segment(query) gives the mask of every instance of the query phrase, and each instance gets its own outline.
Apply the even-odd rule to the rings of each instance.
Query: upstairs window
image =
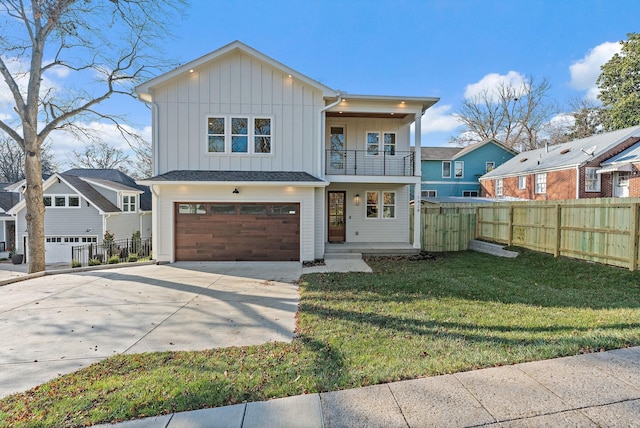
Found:
[[[389,155],[394,156],[396,153],[396,134],[388,132],[381,133],[379,132],[368,132],[366,139],[366,154],[369,156],[379,156],[383,150],[385,155]],[[382,134],[382,145],[380,144]]]
[[[464,162],[462,161],[455,161],[455,166],[454,164],[455,170],[455,178],[463,178],[464,174]]]
[[[80,197],[75,195],[45,195],[43,199],[44,206],[50,208],[64,208],[68,207],[75,208],[80,208]]]
[[[136,200],[137,200],[136,196],[132,195],[123,195],[122,198],[122,211],[125,212],[132,212],[130,213],[136,212]]]
[[[451,176],[451,161],[443,161],[442,164],[442,178],[450,178]]]
[[[493,162],[486,162],[486,167],[485,169],[487,173],[495,169],[495,163]]]
[[[263,117],[220,116],[220,117],[207,117],[207,153],[215,154],[219,153],[246,154],[272,154],[272,119]]]
[[[585,192],[600,192],[601,188],[601,175],[596,173],[599,168],[591,167],[585,167]]]

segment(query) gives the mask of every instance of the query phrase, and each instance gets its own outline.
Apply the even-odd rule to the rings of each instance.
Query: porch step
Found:
[[[326,252],[324,256],[325,261],[326,260],[353,260],[362,259],[362,255],[361,253],[351,252]]]
[[[468,249],[475,251],[489,254],[501,257],[514,258],[518,256],[518,253],[513,251],[504,250],[504,246],[497,244],[482,241],[474,240],[470,240]]]

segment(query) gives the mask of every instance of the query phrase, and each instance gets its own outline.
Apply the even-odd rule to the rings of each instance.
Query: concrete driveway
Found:
[[[2,333],[2,346],[0,350],[0,397],[29,389],[62,374],[66,374],[116,354],[176,350],[201,350],[218,347],[254,345],[270,341],[292,341],[299,296],[297,282],[301,273],[301,264],[296,262],[267,263],[225,262],[214,263],[182,262],[169,265],[147,265],[96,271],[45,276],[0,287],[0,326]]]

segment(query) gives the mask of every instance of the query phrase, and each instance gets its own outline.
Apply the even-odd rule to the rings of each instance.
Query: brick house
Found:
[[[482,197],[513,197],[532,200],[550,200],[610,197],[640,196],[640,178],[638,174],[640,163],[640,125],[630,128],[604,133],[558,145],[538,149],[521,153],[480,178]],[[635,164],[629,159],[635,159]]]

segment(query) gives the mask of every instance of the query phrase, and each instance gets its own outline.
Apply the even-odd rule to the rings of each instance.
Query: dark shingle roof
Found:
[[[459,147],[451,148],[453,147],[421,147],[421,160],[450,160],[459,152],[464,149]]]
[[[96,190],[89,184],[78,177],[72,175],[60,174],[64,180],[68,182],[72,186],[86,198],[102,211],[107,213],[112,212],[120,212],[121,210]]]
[[[144,193],[140,195],[140,209],[144,211],[150,211],[152,204],[152,198],[150,190],[148,186],[140,185],[131,177],[116,169],[85,169],[77,168],[66,171],[62,174],[92,179],[109,181],[115,183],[119,183],[131,188],[143,191]]]
[[[18,193],[12,192],[8,192],[2,191],[0,194],[0,208],[6,212],[19,202],[20,198]]]
[[[198,170],[175,170],[141,181],[154,181],[158,182],[162,181],[171,182],[177,181],[206,182],[321,182],[323,181],[305,172],[267,171],[220,171]]]

